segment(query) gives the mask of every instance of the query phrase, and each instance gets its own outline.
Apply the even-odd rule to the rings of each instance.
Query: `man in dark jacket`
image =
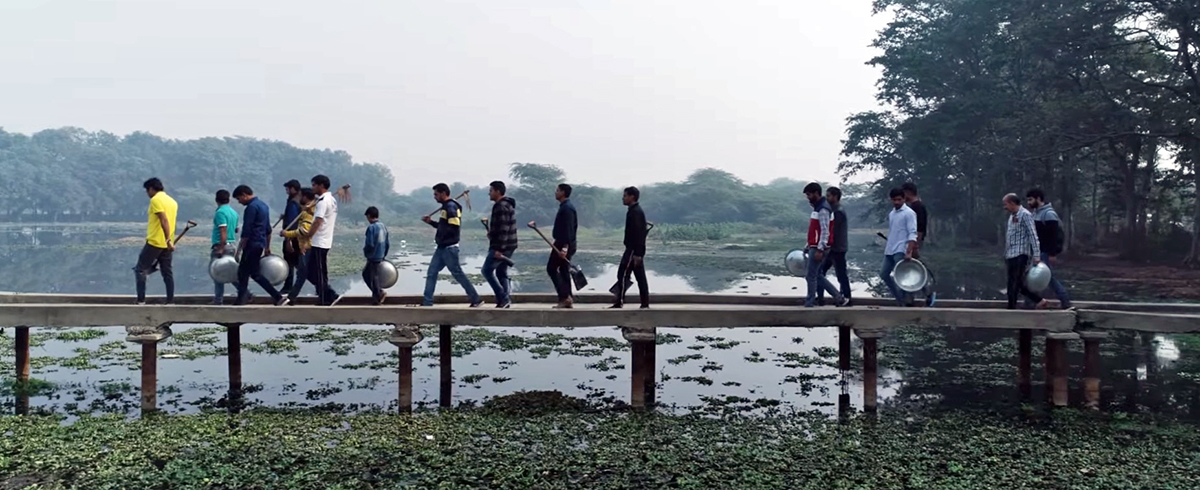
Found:
[[[1059,217],[1050,203],[1046,202],[1044,192],[1040,189],[1035,188],[1026,193],[1026,203],[1033,213],[1036,232],[1040,247],[1040,260],[1052,266],[1057,265],[1057,256],[1062,252],[1064,240],[1064,234],[1061,227]],[[1052,274],[1050,286],[1059,300],[1062,309],[1071,309],[1071,301],[1067,289],[1057,278],[1057,274]]]
[[[515,217],[515,200],[506,196],[506,185],[498,180],[489,185],[489,197],[494,203],[490,217],[487,223],[488,227],[489,250],[482,267],[482,274],[493,290],[497,308],[509,308],[511,304],[511,282],[507,273],[513,253],[518,247],[517,227]]]
[[[552,235],[554,249],[551,253],[548,262],[547,271],[557,291],[559,302],[556,308],[573,308],[572,287],[570,275],[570,261],[576,252],[577,215],[574,207],[569,198],[573,188],[566,183],[557,185],[555,194],[560,206],[555,219]]]
[[[430,216],[423,217],[423,221],[437,228],[435,239],[437,247],[434,252],[428,269],[422,306],[433,306],[434,294],[440,271],[444,268],[448,269],[455,281],[461,285],[469,298],[471,307],[479,307],[482,303],[481,298],[461,268],[459,244],[462,213],[461,205],[451,198],[449,186],[441,182],[433,187],[434,199],[442,205],[438,221],[434,223]]]
[[[623,197],[623,204],[628,207],[626,219],[624,240],[625,250],[617,273],[616,298],[612,308],[622,308],[629,282],[630,272],[636,277],[638,283],[641,305],[641,309],[649,308],[649,291],[644,264],[644,256],[646,251],[647,225],[645,215],[639,203],[640,193],[639,189],[635,187],[629,187],[624,190]]]
[[[285,231],[296,230],[298,225],[298,218],[301,212],[300,196],[302,187],[297,180],[293,179],[284,184],[285,191],[288,197],[281,220]],[[285,238],[283,242],[283,256],[289,267],[288,272],[281,291],[290,291],[293,287],[300,263],[301,256],[298,250],[298,240]]]
[[[851,302],[851,292],[846,259],[848,248],[848,218],[844,210],[840,205],[842,194],[838,187],[829,187],[826,191],[826,201],[833,210],[832,230],[833,242],[820,268],[820,274],[823,278],[830,268],[834,268],[844,302],[848,307]],[[823,304],[825,290],[821,287],[818,291],[818,303]]]

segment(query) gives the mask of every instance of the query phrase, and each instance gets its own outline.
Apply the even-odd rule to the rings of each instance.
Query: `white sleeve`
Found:
[[[314,220],[319,218],[324,219],[328,211],[328,205],[323,198],[317,202],[315,207],[313,216]]]

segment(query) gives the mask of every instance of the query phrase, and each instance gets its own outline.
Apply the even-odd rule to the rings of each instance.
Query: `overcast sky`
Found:
[[[141,130],[172,138],[237,135],[282,140],[298,146],[347,150],[358,160],[390,165],[402,191],[439,181],[481,183],[505,176],[507,162],[535,162],[562,166],[572,182],[616,186],[682,179],[699,167],[720,167],[754,183],[785,177],[833,181],[846,115],[874,108],[875,69],[863,65],[875,52],[867,46],[886,18],[870,16],[870,0],[631,0],[627,1],[509,0],[446,1],[442,0],[0,0],[0,128],[25,133],[68,125],[123,134]]]

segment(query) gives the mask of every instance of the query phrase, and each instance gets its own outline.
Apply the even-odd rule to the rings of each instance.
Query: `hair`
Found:
[[[889,191],[889,198],[895,199],[893,198],[899,197],[903,198],[904,196],[904,191],[900,188],[894,188]]]
[[[901,190],[906,193],[910,193],[913,195],[918,195],[918,191],[917,187],[914,183],[910,182],[906,182],[901,186]]]
[[[1026,198],[1033,198],[1041,201],[1045,201],[1045,195],[1043,191],[1039,188],[1033,188],[1026,193]]]
[[[311,179],[311,184],[315,186],[315,185],[319,185],[323,187],[328,190],[331,186],[330,180],[326,175],[318,174]]]
[[[379,210],[375,206],[371,206],[366,209],[365,213],[365,217],[378,219],[379,215]]]
[[[837,199],[841,199],[842,195],[842,194],[841,190],[837,187],[832,187],[832,186],[827,189],[827,193],[832,195],[836,197]]]
[[[804,194],[809,194],[813,193],[820,194],[822,191],[820,184],[814,182],[806,185],[803,190]]]
[[[315,191],[311,187],[300,188],[300,193],[303,199],[307,199],[311,201],[316,199]]]
[[[143,185],[144,189],[149,190],[153,190],[157,192],[160,192],[164,190],[164,187],[161,181],[157,177],[152,177],[144,182]]]
[[[489,184],[490,188],[497,191],[501,195],[506,195],[506,186],[503,182],[499,181],[494,181]]]
[[[300,191],[302,187],[298,180],[292,179],[284,184],[285,189],[289,189],[293,190]]]
[[[449,195],[451,191],[449,186],[444,183],[439,183],[432,187],[433,192]]]
[[[243,196],[253,196],[253,190],[249,186],[245,185],[239,185],[234,189],[233,194],[233,198],[239,198]]]
[[[572,187],[568,184],[564,183],[560,183],[556,188],[561,191],[566,198],[570,198],[572,191]]]
[[[230,203],[230,191],[223,189],[219,189],[216,193],[215,197],[216,203],[222,205]]]
[[[1004,196],[1005,201],[1019,206],[1021,203],[1020,199],[1017,194],[1013,193],[1009,193]]]
[[[640,191],[636,186],[631,186],[624,189],[624,194],[631,196],[636,200],[640,199]]]

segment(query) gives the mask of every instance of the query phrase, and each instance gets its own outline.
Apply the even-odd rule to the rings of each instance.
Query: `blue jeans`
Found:
[[[225,283],[214,281],[214,294],[212,304],[219,305],[223,304],[223,300],[225,289]],[[211,265],[211,261],[218,258],[217,251],[218,245],[213,245],[210,255],[210,267]]]
[[[508,266],[505,262],[495,259],[494,255],[496,251],[493,249],[489,249],[482,266],[482,274],[488,282],[494,293],[497,305],[503,305],[511,302],[511,281],[508,275]],[[502,253],[503,256],[511,259],[512,251]]]
[[[1071,307],[1071,301],[1069,293],[1063,284],[1057,280],[1056,275],[1052,273],[1052,277],[1049,286],[1054,292],[1056,296],[1059,300],[1062,308],[1066,309]],[[1041,262],[1049,264],[1049,255],[1043,252],[1039,254]],[[1032,306],[1034,303],[1027,298],[1025,301],[1026,306]],[[1036,291],[1033,293],[1041,293],[1041,291]]]
[[[892,278],[891,273],[897,264],[905,259],[905,253],[898,253],[891,255],[885,255],[881,269],[880,276],[901,307],[907,305],[907,293],[901,290]]]
[[[448,247],[438,247],[433,254],[427,274],[423,300],[423,306],[432,306],[439,273],[444,268],[449,269],[452,276],[463,288],[472,304],[480,303],[480,296],[462,270],[459,257],[459,246]]]
[[[828,292],[831,296],[835,298],[835,302],[840,302],[841,297],[837,289],[821,272],[821,268],[823,260],[815,260],[815,248],[809,248],[807,251],[808,256],[806,277],[807,285],[807,295],[805,303],[805,307],[813,307],[817,296],[818,288]]]

